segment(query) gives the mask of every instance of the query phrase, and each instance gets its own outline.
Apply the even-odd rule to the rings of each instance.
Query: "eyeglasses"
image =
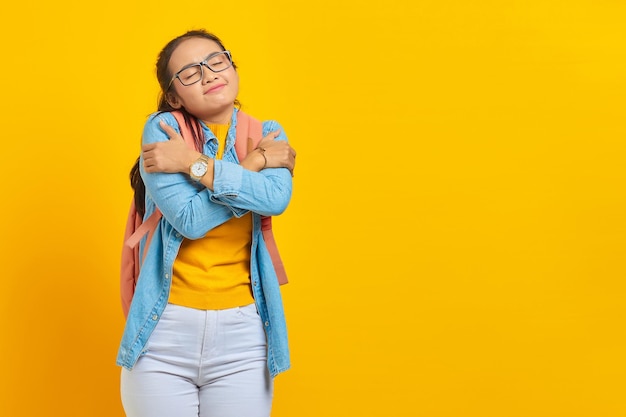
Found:
[[[207,68],[213,72],[216,73],[226,70],[232,66],[232,60],[230,51],[224,51],[212,54],[200,63],[188,65],[184,67],[173,76],[168,86],[167,90],[169,90],[175,79],[178,79],[183,86],[189,86],[198,82],[204,78],[203,67]]]

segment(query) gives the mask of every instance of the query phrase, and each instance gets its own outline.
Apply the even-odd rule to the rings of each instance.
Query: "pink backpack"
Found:
[[[124,315],[127,316],[134,293],[139,273],[140,266],[146,255],[155,230],[163,215],[158,208],[144,222],[136,210],[135,203],[133,198],[129,211],[124,236],[124,243],[122,251],[120,285],[122,306]],[[262,123],[243,112],[239,110],[237,114],[237,122],[235,148],[240,161],[244,159],[247,153],[255,149],[262,138]],[[288,282],[285,270],[276,245],[272,230],[271,216],[261,216],[261,226],[264,240],[272,260],[279,284],[283,285]],[[189,147],[194,147],[191,131],[185,122],[181,112],[176,111],[171,113],[175,116],[181,130],[181,135]],[[147,233],[147,237],[142,260],[139,259],[139,242]]]

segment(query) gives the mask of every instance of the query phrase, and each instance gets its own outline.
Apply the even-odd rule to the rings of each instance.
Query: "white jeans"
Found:
[[[266,338],[261,320],[254,305],[223,310],[200,310],[168,304],[148,342],[146,355],[141,356],[132,371],[122,368],[121,383],[122,402],[127,417],[269,417],[271,409],[273,392],[273,384],[267,368]]]

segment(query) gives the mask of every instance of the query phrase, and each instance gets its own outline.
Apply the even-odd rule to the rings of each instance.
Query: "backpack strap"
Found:
[[[149,240],[162,216],[162,214],[158,208],[150,215],[150,217],[143,222],[135,229],[135,232],[126,240],[126,245],[132,248],[136,246],[144,235],[148,234]]]
[[[138,247],[128,247],[126,244],[128,237],[132,235],[141,224],[142,220],[136,210],[134,198],[132,198],[124,234],[125,240],[121,253],[120,290],[121,302],[124,316],[127,317],[130,306],[139,274],[139,254]]]
[[[157,207],[153,213],[144,221],[137,211],[135,205],[134,197],[131,202],[124,235],[125,239],[121,256],[120,292],[123,312],[125,317],[127,317],[133,297],[137,280],[138,282],[140,265],[144,262],[146,256],[155,231],[162,217],[162,213]],[[174,115],[178,121],[182,136],[189,147],[195,148],[190,130],[185,124],[183,116],[179,112],[175,112]],[[140,258],[139,243],[146,234],[148,235],[141,259]]]
[[[162,214],[158,208],[142,223],[137,227],[130,237],[126,240],[125,245],[131,248],[137,247],[142,238],[147,234],[148,236],[142,259],[142,264],[145,257],[153,234],[162,216]],[[181,132],[181,135],[188,146],[195,149],[195,145],[193,140],[193,136],[189,127],[185,122],[182,112],[178,111],[175,111],[171,113],[176,118]]]
[[[254,118],[239,110],[237,116],[236,136],[235,147],[239,160],[243,160],[248,153],[253,151],[257,147],[263,136],[263,127],[261,122]],[[264,240],[269,253],[280,285],[288,283],[286,272],[275,241],[272,229],[272,220],[271,216],[261,216],[261,228]]]
[[[272,220],[271,216],[261,216],[261,227],[265,243],[273,264],[274,269],[277,276],[278,282],[281,285],[287,284],[288,280],[286,272],[275,241],[272,229]]]
[[[240,110],[238,110],[237,117],[235,149],[240,161],[244,159],[247,154],[251,152],[256,148],[263,137],[263,127],[261,122]]]

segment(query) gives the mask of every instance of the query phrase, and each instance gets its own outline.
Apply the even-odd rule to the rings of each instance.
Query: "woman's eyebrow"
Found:
[[[187,64],[180,69],[179,71],[181,71],[192,66],[197,65],[207,60],[213,56],[221,53],[225,51],[218,51],[207,54],[204,59],[200,61],[194,62]]]

